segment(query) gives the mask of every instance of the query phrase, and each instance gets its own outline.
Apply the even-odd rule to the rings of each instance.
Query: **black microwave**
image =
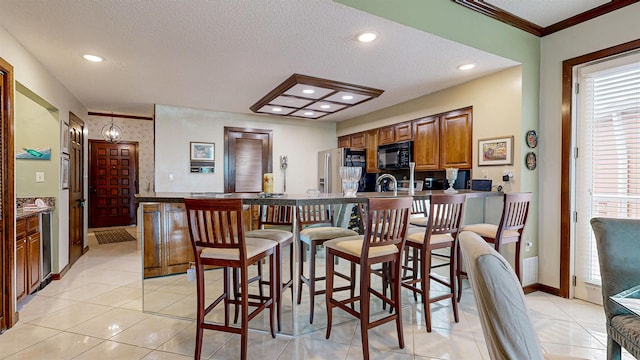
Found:
[[[409,141],[378,146],[377,156],[378,162],[378,169],[385,170],[409,169],[409,163],[412,162],[413,142]]]

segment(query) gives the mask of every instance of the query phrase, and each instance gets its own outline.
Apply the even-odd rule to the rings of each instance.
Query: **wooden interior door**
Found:
[[[90,206],[89,215],[89,226],[93,228],[100,227],[123,226],[136,224],[136,216],[134,195],[138,190],[138,142],[131,142],[109,143],[105,141],[95,140],[90,140],[89,144],[90,150],[89,178],[90,188],[89,202]]]
[[[262,186],[263,174],[272,172],[272,147],[273,139],[272,130],[249,129],[225,127],[225,152],[224,156],[225,162],[224,178],[225,186],[225,192],[262,192]]]
[[[83,137],[84,122],[74,114],[70,112],[69,117],[69,181],[69,265],[73,265],[80,257],[84,252],[84,211],[85,201],[83,176],[84,170],[83,166],[84,150],[84,135]]]
[[[0,57],[0,181],[0,304],[0,333],[14,325],[14,315],[15,301],[13,277],[14,271],[14,249],[15,245],[14,230],[14,213],[15,207],[14,196],[14,144],[12,107],[13,103],[13,67]]]

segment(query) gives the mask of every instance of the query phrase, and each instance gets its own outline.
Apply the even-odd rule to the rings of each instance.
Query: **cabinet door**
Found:
[[[351,146],[350,136],[348,135],[344,135],[346,136],[342,136],[338,137],[338,148],[350,148]]]
[[[161,217],[160,204],[144,204],[142,209],[143,213],[144,253],[144,278],[162,275],[162,246],[161,223]]]
[[[39,287],[41,279],[41,264],[40,260],[41,242],[40,233],[38,232],[28,236],[27,239],[27,287],[28,287],[27,292],[29,294],[35,291]]]
[[[378,129],[366,131],[366,172],[373,173],[378,172],[377,163],[377,157],[378,135]]]
[[[18,302],[24,298],[27,294],[27,257],[26,234],[22,233],[17,235],[16,246],[16,251],[15,255],[16,261],[16,298]]]
[[[167,227],[165,248],[166,246],[166,273],[170,274],[184,272],[188,269],[189,263],[194,261],[193,249],[190,240],[188,230],[188,225],[186,209],[184,203],[167,203],[165,206],[165,219]]]
[[[472,165],[472,108],[458,110],[440,115],[441,127],[442,134],[440,144],[440,167],[443,168],[453,167],[463,169],[470,169]]]
[[[350,147],[353,149],[361,150],[366,148],[366,137],[364,132],[360,132],[360,133],[351,134],[350,137]]]
[[[412,122],[406,122],[394,125],[395,141],[395,142],[408,141],[413,140]]]
[[[378,145],[390,144],[395,142],[395,126],[393,125],[392,125],[384,127],[378,129]]]
[[[414,147],[414,161],[416,164],[416,170],[437,170],[440,166],[440,156],[439,139],[440,133],[439,120],[438,116],[434,116],[414,121],[415,128]]]

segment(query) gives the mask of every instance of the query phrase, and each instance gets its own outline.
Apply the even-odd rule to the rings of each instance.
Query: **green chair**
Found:
[[[623,347],[637,359],[640,358],[640,318],[634,315],[612,302],[609,297],[636,286],[640,285],[640,220],[604,218],[597,217],[590,220],[594,232],[597,246],[602,284],[602,292],[604,308],[606,317],[607,339],[607,360],[621,360],[621,347]]]

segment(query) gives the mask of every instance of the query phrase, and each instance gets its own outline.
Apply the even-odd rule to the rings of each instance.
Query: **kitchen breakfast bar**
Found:
[[[242,219],[246,230],[256,229],[259,205],[297,206],[319,204],[331,204],[336,209],[336,226],[346,226],[354,204],[365,203],[369,198],[382,197],[394,197],[393,192],[368,192],[358,193],[356,197],[345,197],[339,193],[313,195],[299,194],[214,193],[216,192],[198,193],[177,192],[175,193],[145,193],[136,195],[136,202],[138,206],[138,231],[142,247],[143,281],[143,311],[184,318],[195,318],[196,304],[196,289],[187,270],[193,266],[194,257],[188,231],[186,210],[184,204],[184,198],[212,198],[241,199],[248,209]],[[324,326],[324,296],[316,296],[315,305],[316,320],[313,325],[309,323],[309,297],[303,296],[303,301],[298,305],[287,291],[283,303],[282,334],[297,335],[316,330]],[[467,196],[463,220],[464,224],[483,222],[498,223],[502,209],[502,193],[466,190],[458,190]],[[213,269],[205,272],[207,281],[212,284],[208,289],[212,296],[222,288],[222,271]],[[269,330],[268,313],[263,313],[250,322],[249,326],[254,329]],[[416,191],[413,196],[414,200],[429,200],[432,194],[442,194],[442,189],[431,191]],[[293,232],[295,237],[291,251],[298,253],[297,225],[294,220]],[[334,324],[351,320],[350,317],[334,316]],[[319,274],[324,272],[324,260],[318,260],[317,265]],[[223,310],[212,314],[213,319],[223,319]],[[293,280],[293,293],[298,294],[298,282]],[[298,279],[298,266],[294,265],[294,280]],[[397,197],[409,196],[407,192],[398,192]],[[281,259],[288,259],[290,255],[286,254]],[[290,274],[286,269],[282,274]]]

